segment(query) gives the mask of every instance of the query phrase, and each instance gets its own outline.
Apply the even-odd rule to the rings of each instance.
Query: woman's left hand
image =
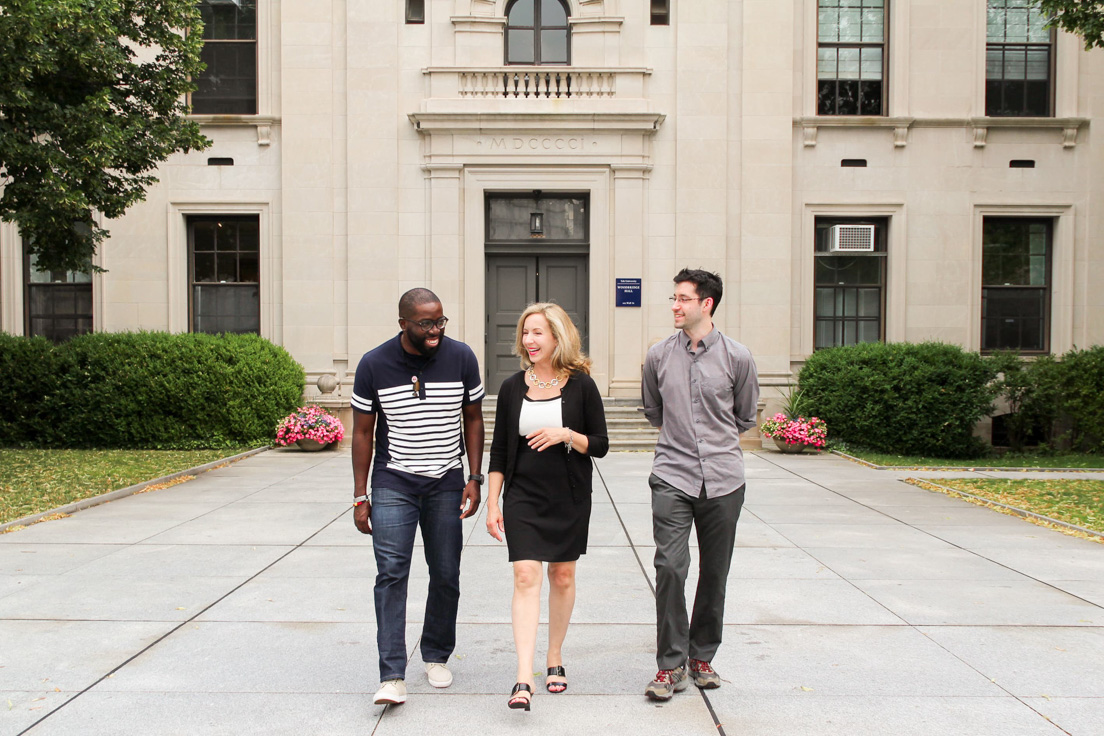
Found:
[[[540,451],[557,444],[564,444],[568,441],[571,431],[563,427],[547,427],[535,431],[527,435],[528,445],[535,450]]]

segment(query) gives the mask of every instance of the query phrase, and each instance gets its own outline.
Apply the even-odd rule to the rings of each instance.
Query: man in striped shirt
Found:
[[[430,577],[420,648],[430,685],[445,688],[453,682],[447,663],[454,649],[462,540],[462,520],[477,513],[483,478],[479,473],[485,439],[481,403],[484,393],[478,363],[469,346],[444,336],[447,319],[437,296],[426,288],[408,290],[399,300],[399,334],[363,356],[357,368],[351,402],[354,412],[352,451],[354,478],[354,522],[360,532],[372,535],[377,571],[374,591],[381,686],[374,697],[377,704],[398,704],[406,701],[406,607],[408,582],[416,530],[420,528]],[[462,458],[467,454],[469,473],[465,479]],[[367,495],[370,467],[372,494]]]

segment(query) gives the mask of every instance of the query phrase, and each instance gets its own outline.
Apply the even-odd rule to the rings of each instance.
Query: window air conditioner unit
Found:
[[[835,253],[862,252],[874,252],[874,225],[833,225],[831,229],[831,239],[829,251]]]

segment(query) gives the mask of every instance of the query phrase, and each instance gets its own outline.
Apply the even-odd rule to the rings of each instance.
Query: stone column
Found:
[[[281,11],[282,155],[281,168],[283,207],[283,343],[308,370],[331,369],[334,352],[334,283],[344,275],[335,273],[335,167],[345,156],[343,141],[335,141],[335,94],[343,91],[335,91],[334,24],[343,27],[345,18],[336,15],[333,0],[310,3],[285,3]]]
[[[447,316],[458,326],[463,325],[465,342],[477,337],[481,343],[483,338],[465,318],[463,285],[464,265],[460,227],[461,219],[461,176],[463,168],[461,164],[429,164],[424,167],[428,186],[428,229],[424,282],[410,283],[403,288],[427,285],[441,298]],[[421,254],[413,254],[409,256],[421,260]],[[402,267],[403,274],[408,270]]]
[[[794,4],[767,0],[747,0],[743,3],[741,76],[740,173],[740,239],[729,239],[729,260],[739,264],[738,301],[730,302],[727,313],[739,326],[739,338],[754,354],[762,381],[789,377],[792,312],[792,257],[793,75]]]
[[[611,210],[613,233],[611,266],[613,278],[644,278],[644,244],[647,232],[647,177],[652,167],[645,165],[614,165]],[[644,307],[618,307],[609,304],[611,322],[609,354],[609,396],[640,397],[641,367],[644,355],[640,348],[645,339]],[[592,314],[601,305],[591,305]]]

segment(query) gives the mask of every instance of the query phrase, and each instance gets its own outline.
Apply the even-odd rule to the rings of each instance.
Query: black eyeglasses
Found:
[[[443,317],[437,320],[423,320],[419,321],[405,320],[417,326],[420,330],[424,332],[429,330],[435,326],[439,329],[444,329],[449,321],[447,317]]]

